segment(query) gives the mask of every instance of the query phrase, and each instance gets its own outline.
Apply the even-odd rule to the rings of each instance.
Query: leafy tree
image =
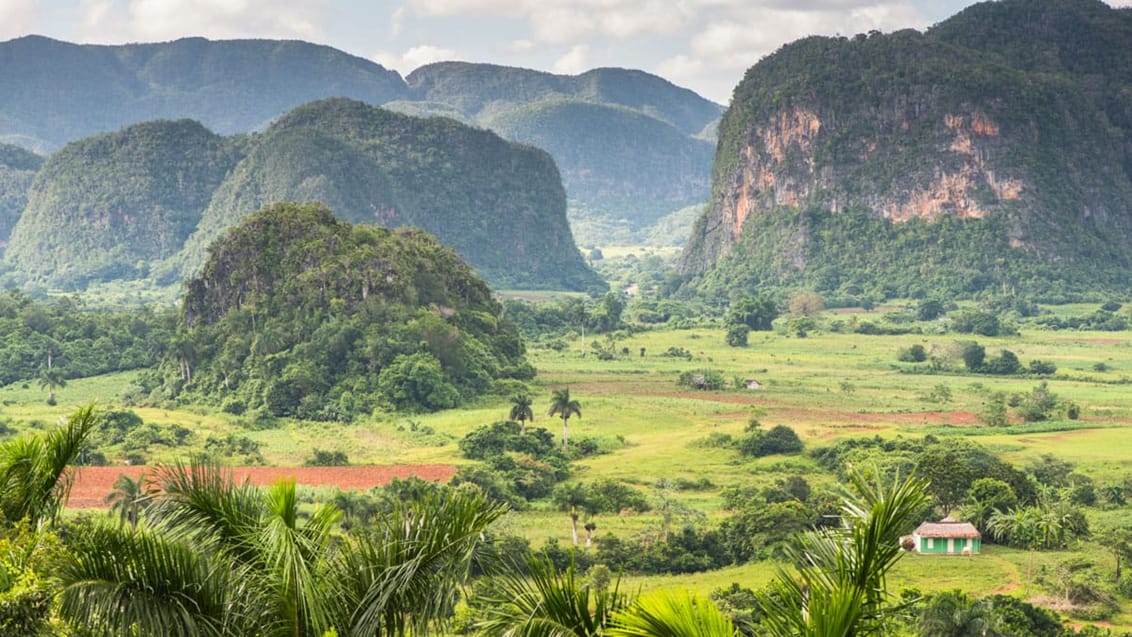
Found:
[[[769,331],[773,329],[772,325],[774,320],[780,315],[775,303],[770,297],[762,295],[757,297],[743,296],[734,302],[728,310],[725,316],[725,324],[729,326],[738,325],[746,325],[751,331]]]
[[[962,358],[968,371],[977,373],[983,370],[985,358],[985,348],[976,342],[972,341],[965,344],[962,351]]]
[[[945,312],[945,307],[941,301],[932,299],[924,299],[917,304],[916,315],[917,319],[921,321],[931,321],[942,316]]]
[[[568,420],[572,415],[576,415],[580,418],[582,417],[580,403],[576,400],[571,399],[568,387],[553,391],[549,412],[548,410],[548,415],[552,416],[557,415],[561,417],[563,424],[563,451],[568,451]]]
[[[732,324],[728,325],[725,339],[727,344],[732,347],[746,347],[748,344],[748,337],[750,329],[746,324]]]
[[[513,396],[509,399],[512,405],[509,415],[509,420],[520,422],[520,434],[525,433],[525,424],[527,420],[533,421],[532,399],[526,393]]]
[[[397,409],[409,411],[433,411],[455,407],[459,400],[459,393],[445,378],[439,361],[428,352],[419,352],[415,354],[399,356],[379,374],[377,383],[379,391]]]
[[[792,317],[799,318],[814,318],[820,315],[825,308],[825,302],[821,295],[813,292],[797,292],[791,296],[788,303],[789,313]]]
[[[1030,393],[1023,396],[1017,410],[1017,414],[1026,422],[1036,422],[1046,420],[1052,417],[1058,406],[1057,395],[1050,391],[1046,382],[1042,381],[1039,385],[1035,386]]]
[[[998,375],[1012,375],[1022,373],[1023,367],[1015,354],[1008,350],[1002,350],[999,356],[986,360],[982,366],[980,371],[984,373]]]
[[[897,357],[899,361],[906,362],[922,362],[927,360],[927,352],[923,345],[917,343],[908,348],[899,350]]]
[[[979,421],[988,426],[1003,427],[1009,424],[1007,402],[1005,394],[1001,392],[995,392],[989,396],[977,415]]]
[[[991,516],[996,513],[1004,513],[1017,505],[1017,497],[1010,485],[1000,480],[992,478],[978,478],[973,482],[968,490],[966,504],[964,508],[965,517],[980,529],[987,529],[987,524]]]

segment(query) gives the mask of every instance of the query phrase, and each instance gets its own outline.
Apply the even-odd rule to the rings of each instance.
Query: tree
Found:
[[[547,414],[551,416],[558,415],[562,418],[563,424],[563,448],[564,452],[568,450],[568,420],[572,415],[576,415],[580,418],[582,417],[580,403],[576,400],[572,400],[568,388],[553,391],[550,409]]]
[[[234,484],[231,475],[212,465],[196,463],[165,468],[157,475],[162,488],[145,528],[99,525],[77,536],[58,573],[64,588],[60,600],[61,618],[101,634],[238,637],[245,635],[319,636],[335,630],[344,635],[420,634],[451,611],[459,587],[464,581],[472,555],[488,525],[504,513],[502,507],[491,505],[476,490],[437,488],[410,500],[393,502],[372,532],[330,539],[342,512],[330,504],[300,516],[295,482],[284,480],[266,489]]]
[[[988,599],[973,601],[959,590],[935,594],[923,609],[919,623],[919,634],[925,637],[998,637],[1004,634],[1000,630],[1001,620],[994,610],[992,601]]]
[[[572,542],[574,546],[578,546],[578,534],[577,525],[580,514],[579,510],[587,506],[589,495],[587,488],[581,482],[565,485],[560,485],[553,493],[552,499],[556,507],[561,511],[567,512],[571,520],[571,530]]]
[[[997,512],[1005,512],[1017,505],[1017,497],[1010,485],[1000,480],[992,478],[979,478],[972,483],[967,493],[967,500],[965,508],[965,517],[978,528],[985,530],[990,517]]]
[[[47,404],[52,406],[56,405],[56,391],[66,386],[66,381],[59,368],[48,368],[41,371],[38,382],[40,389],[46,389],[50,392],[47,400]]]
[[[516,569],[501,578],[496,591],[485,600],[486,615],[476,626],[477,634],[492,637],[528,636],[533,637],[596,637],[602,635],[612,616],[627,605],[627,597],[619,592],[616,582],[611,588],[593,586],[580,577],[572,561],[564,570],[559,571],[548,557],[531,557],[525,562],[525,569]]]
[[[77,409],[63,425],[45,434],[18,438],[0,443],[0,524],[10,525],[25,519],[34,526],[42,522],[54,522],[65,504],[73,477],[66,469],[77,461],[83,448],[96,428],[97,418],[93,406]]]
[[[1112,554],[1115,563],[1114,576],[1114,582],[1120,583],[1122,572],[1122,565],[1132,559],[1132,527],[1126,526],[1105,529],[1099,533],[1096,540]]]
[[[778,317],[779,313],[775,301],[764,295],[756,297],[744,296],[734,302],[726,313],[724,323],[729,326],[744,325],[754,331],[770,331],[774,320]]]
[[[962,352],[962,358],[968,371],[977,373],[982,371],[985,359],[985,348],[976,342],[972,341],[964,344]]]
[[[788,303],[789,312],[792,317],[796,317],[813,318],[819,316],[824,309],[824,300],[819,294],[812,292],[799,292],[792,295]]]
[[[732,324],[727,326],[726,341],[727,345],[734,347],[746,347],[748,344],[749,327],[744,324]]]
[[[799,537],[798,546],[789,548],[788,555],[797,573],[789,573],[782,569],[769,587],[757,594],[765,614],[762,623],[768,634],[778,637],[818,637],[878,635],[884,633],[884,622],[899,608],[886,588],[886,575],[902,554],[898,541],[928,500],[925,481],[913,477],[886,484],[874,470],[872,479],[858,469],[848,476],[857,493],[844,496],[841,527],[811,531]]]
[[[117,514],[120,522],[129,524],[132,528],[136,528],[142,512],[149,507],[156,493],[150,484],[147,476],[143,474],[135,480],[124,474],[120,474],[113,484],[111,493],[107,495],[104,501],[110,506],[109,511],[111,515]]]
[[[513,396],[511,398],[512,407],[509,413],[509,420],[520,422],[520,434],[525,433],[525,423],[528,419],[533,422],[532,400],[526,393]]]

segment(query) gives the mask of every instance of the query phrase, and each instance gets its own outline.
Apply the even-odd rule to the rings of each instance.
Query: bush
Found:
[[[342,451],[327,451],[314,448],[312,456],[304,462],[304,466],[346,466],[350,464],[346,453]]]
[[[702,369],[683,372],[676,383],[680,386],[702,390],[709,390],[714,391],[723,389],[726,384],[724,376],[721,371],[710,369]]]
[[[727,327],[726,344],[732,347],[746,347],[748,344],[748,339],[750,328],[744,324],[734,324]]]
[[[899,350],[897,358],[902,362],[923,362],[927,360],[927,352],[923,345],[919,344],[915,344],[907,348]]]

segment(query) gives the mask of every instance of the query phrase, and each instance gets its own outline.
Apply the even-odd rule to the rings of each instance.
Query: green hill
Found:
[[[27,194],[36,173],[43,162],[43,158],[19,147],[0,143],[0,256],[6,247],[12,230],[26,206]]]
[[[353,225],[337,220],[324,205],[276,204],[253,214],[219,238],[211,247],[200,276],[190,280],[182,303],[181,324],[158,373],[142,381],[154,396],[215,403],[236,414],[252,408],[274,416],[345,420],[381,405],[412,411],[428,411],[452,407],[489,390],[495,379],[532,377],[517,329],[501,317],[501,308],[484,282],[450,250],[417,229],[390,230],[370,225]]]
[[[808,38],[788,45],[749,69],[720,125],[710,208],[698,221],[681,264],[693,290],[717,298],[762,287],[810,287],[829,294],[850,296],[1032,294],[1054,299],[1130,288],[1132,260],[1132,147],[1125,141],[1132,132],[1132,90],[1125,61],[1132,53],[1132,15],[1092,1],[1039,0],[986,3],[972,7],[925,34],[910,31],[845,38]]]
[[[255,139],[248,154],[216,192],[186,250],[182,270],[190,274],[203,262],[204,248],[226,228],[267,203],[291,200],[321,201],[331,206],[340,219],[391,226],[411,225],[426,230],[457,250],[483,277],[497,287],[580,289],[604,285],[586,266],[576,248],[565,216],[565,197],[554,161],[542,150],[505,141],[489,131],[476,129],[446,118],[414,118],[341,98],[309,104],[289,113]]]
[[[50,157],[36,176],[29,192],[26,209],[13,230],[5,260],[30,280],[71,288],[93,280],[146,277],[149,263],[174,256],[197,226],[212,194],[238,159],[238,144],[216,135],[194,121],[155,121],[72,143]]]

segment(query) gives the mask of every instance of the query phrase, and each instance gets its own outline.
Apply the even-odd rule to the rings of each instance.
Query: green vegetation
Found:
[[[18,147],[0,143],[0,256],[13,229],[27,205],[27,195],[35,175],[44,161],[42,157]]]
[[[150,400],[204,401],[235,414],[259,410],[271,416],[290,416],[318,420],[347,420],[381,406],[404,411],[431,411],[450,408],[490,390],[494,381],[501,378],[527,379],[533,375],[516,328],[504,320],[486,285],[454,254],[417,229],[390,230],[369,226],[353,226],[336,220],[328,209],[318,205],[278,204],[254,214],[214,244],[202,274],[188,283],[177,330],[157,372],[138,381]]]

